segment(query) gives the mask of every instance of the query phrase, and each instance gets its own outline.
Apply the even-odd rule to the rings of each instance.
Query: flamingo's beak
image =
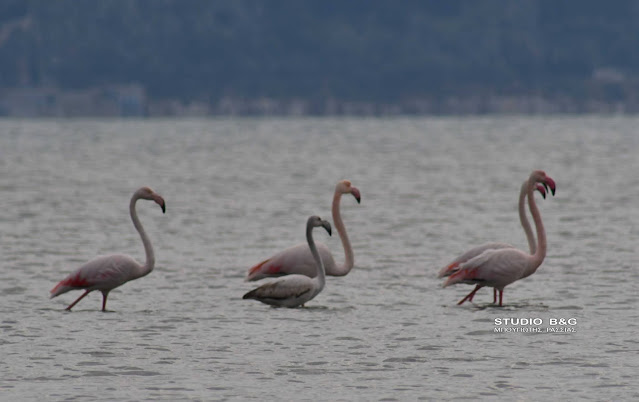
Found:
[[[537,187],[537,189],[544,199],[546,198],[546,188],[545,190],[544,186],[538,184]]]
[[[359,190],[356,187],[352,186],[351,187],[351,193],[354,197],[358,203],[358,205],[361,201],[361,198]]]
[[[331,235],[332,237],[332,231],[330,223],[328,221],[322,220],[322,228],[323,226],[328,233],[330,237]]]
[[[164,200],[161,196],[158,195],[152,199],[158,204],[159,205],[160,205],[163,212],[164,214],[166,210],[166,204]]]
[[[548,185],[548,186],[550,189],[553,196],[555,195],[556,186],[554,181],[552,178],[548,177],[547,177],[544,183],[544,185]]]

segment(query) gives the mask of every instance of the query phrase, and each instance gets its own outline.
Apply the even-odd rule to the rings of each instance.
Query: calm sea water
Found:
[[[417,400],[465,399],[554,400],[639,398],[636,377],[639,367],[638,263],[639,217],[639,119],[587,117],[372,119],[237,119],[134,121],[0,121],[0,400]],[[342,212],[355,252],[356,266],[346,278],[329,277],[324,291],[302,309],[276,309],[240,297],[257,284],[242,281],[249,267],[281,249],[304,241],[305,219],[313,213],[330,220],[330,204],[335,183],[346,177],[362,191],[361,206],[348,196],[342,199]],[[487,241],[507,241],[525,250],[526,242],[515,209],[520,185],[533,169],[544,169],[557,183],[557,196],[538,201],[548,236],[548,255],[536,275],[505,288],[503,309],[491,306],[492,292],[483,288],[473,304],[455,305],[472,287],[463,285],[442,289],[437,270],[464,250]],[[154,203],[138,202],[138,212],[156,250],[156,271],[111,292],[107,313],[100,313],[101,295],[93,292],[70,313],[63,310],[80,292],[48,300],[48,291],[70,271],[98,254],[127,253],[143,261],[144,251],[127,212],[132,191],[145,184],[164,196],[168,206],[165,216]],[[342,262],[340,239],[315,230],[316,240],[326,243]],[[522,324],[525,318],[539,324]],[[504,324],[506,318],[520,322]]]

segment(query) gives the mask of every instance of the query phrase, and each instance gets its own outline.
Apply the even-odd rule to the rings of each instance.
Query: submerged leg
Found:
[[[472,291],[463,299],[457,303],[457,305],[461,305],[462,304],[467,300],[472,301],[472,299],[477,291],[483,287],[480,285],[476,285],[476,286],[473,291]]]
[[[88,294],[92,291],[88,290],[83,294],[65,309],[68,311],[69,311],[82,299]]]

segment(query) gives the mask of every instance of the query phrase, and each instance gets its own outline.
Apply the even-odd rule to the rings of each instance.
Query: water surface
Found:
[[[0,121],[0,372],[0,397],[15,400],[344,400],[487,399],[637,399],[636,377],[639,361],[636,241],[639,237],[639,143],[637,118],[561,117],[480,118],[368,119],[243,119],[116,121]],[[242,281],[249,267],[281,249],[304,241],[305,219],[313,213],[330,220],[330,203],[336,181],[348,177],[362,193],[361,206],[348,196],[342,199],[342,213],[354,248],[356,266],[346,278],[328,278],[325,290],[302,309],[276,309],[240,297],[256,285]],[[544,169],[557,183],[557,196],[538,201],[548,236],[548,256],[536,274],[505,289],[503,309],[492,306],[492,290],[479,291],[474,304],[455,305],[472,287],[463,285],[442,289],[437,270],[464,250],[487,241],[507,241],[525,250],[526,241],[517,219],[516,204],[520,185],[533,169]],[[142,261],[145,252],[127,214],[132,191],[145,184],[164,196],[168,206],[165,216],[154,203],[139,201],[138,212],[156,250],[156,269],[148,276],[110,292],[107,313],[100,313],[101,295],[93,292],[69,313],[63,309],[81,293],[69,293],[49,301],[47,292],[70,271],[98,254],[127,253]],[[316,240],[328,244],[339,262],[344,258],[339,239],[315,230]],[[545,333],[551,319],[574,319],[569,333]],[[541,326],[495,325],[496,318],[541,319]],[[511,332],[535,327],[543,332]]]

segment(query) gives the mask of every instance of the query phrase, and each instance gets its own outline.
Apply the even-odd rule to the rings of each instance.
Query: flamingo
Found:
[[[91,260],[70,274],[56,285],[50,292],[50,299],[75,289],[85,289],[84,293],[65,309],[70,311],[76,304],[92,291],[98,290],[103,294],[102,311],[106,311],[106,304],[108,293],[112,290],[130,281],[147,275],[153,270],[155,262],[154,252],[150,241],[140,222],[136,210],[136,201],[142,199],[155,201],[162,208],[162,212],[165,213],[166,204],[163,198],[148,187],[143,187],[135,191],[131,199],[129,208],[132,221],[142,240],[146,255],[146,263],[142,266],[130,256],[117,254],[97,257]]]
[[[324,220],[317,216],[312,216],[308,218],[306,228],[306,234],[309,250],[313,258],[317,272],[315,278],[300,274],[291,274],[277,279],[272,282],[263,285],[245,294],[242,299],[254,299],[266,304],[278,307],[287,307],[291,308],[295,307],[302,306],[321,292],[325,284],[325,268],[322,259],[313,239],[312,233],[313,227],[324,227],[330,236],[331,234],[331,226],[329,222]]]
[[[307,245],[303,243],[284,250],[250,268],[246,281],[255,281],[263,278],[293,274],[299,274],[311,277],[317,273],[314,259]],[[338,266],[328,248],[320,242],[317,246],[322,260],[325,265],[326,275],[341,276],[347,275],[354,265],[354,255],[340,212],[340,201],[343,194],[352,194],[359,204],[361,199],[359,190],[347,180],[342,180],[336,184],[332,205],[332,214],[335,227],[341,239],[345,254],[345,263]]]
[[[541,217],[534,198],[534,191],[537,183],[542,183],[550,188],[554,196],[556,186],[553,179],[547,176],[545,172],[537,170],[531,173],[528,181],[527,192],[528,204],[534,221],[537,234],[538,244],[534,253],[529,254],[514,248],[489,249],[469,260],[461,263],[456,271],[451,274],[443,286],[448,286],[458,283],[468,283],[477,285],[473,291],[458,303],[458,305],[472,299],[477,290],[484,286],[490,286],[499,291],[499,306],[503,306],[503,291],[506,286],[535,272],[545,258],[547,246],[545,232]]]
[[[515,248],[511,244],[496,242],[491,242],[473,248],[457,258],[439,271],[438,276],[440,278],[449,276],[458,270],[459,265],[479,255],[487,250],[492,249]],[[531,255],[535,253],[537,245],[532,229],[526,215],[525,206],[528,184],[528,179],[522,183],[518,203],[518,209],[520,221],[526,235]],[[536,189],[542,196],[545,200],[546,194],[546,188],[540,184],[536,184]],[[476,289],[469,295],[468,301],[472,301],[475,292],[483,286],[477,285]],[[496,303],[498,290],[494,289],[494,294],[493,303]]]

